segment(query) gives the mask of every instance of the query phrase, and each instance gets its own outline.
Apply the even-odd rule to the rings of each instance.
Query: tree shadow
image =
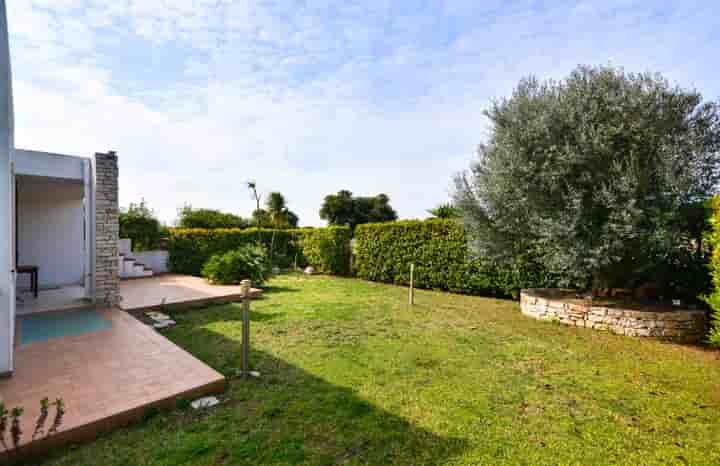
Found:
[[[410,464],[415,465],[443,463],[467,450],[467,441],[457,438],[445,437],[415,425],[407,420],[361,398],[352,388],[335,385],[291,363],[266,352],[252,349],[251,354],[251,368],[262,373],[261,378],[237,379],[241,365],[241,346],[239,341],[211,330],[203,323],[192,327],[192,336],[184,347],[230,379],[227,401],[246,425],[241,427],[238,442],[222,446],[222,456],[228,464],[356,464],[373,465]]]

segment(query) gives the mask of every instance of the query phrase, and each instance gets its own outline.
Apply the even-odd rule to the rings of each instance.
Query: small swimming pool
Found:
[[[81,335],[88,333],[109,329],[113,324],[96,310],[77,310],[75,311],[66,311],[50,312],[19,316],[20,344],[46,341],[50,339]]]

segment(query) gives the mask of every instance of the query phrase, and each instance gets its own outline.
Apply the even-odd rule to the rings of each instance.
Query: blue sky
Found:
[[[714,1],[657,2],[622,0],[587,2],[554,1],[396,0],[331,1],[327,0],[8,0],[15,91],[17,146],[80,155],[115,149],[120,155],[122,205],[145,198],[164,221],[172,221],[184,203],[249,215],[254,205],[243,183],[255,178],[262,192],[282,191],[305,225],[321,225],[318,211],[324,195],[346,188],[360,195],[387,193],[402,218],[425,218],[427,209],[447,200],[453,174],[468,167],[477,145],[487,137],[487,122],[481,113],[493,99],[508,95],[521,77],[533,74],[541,78],[561,78],[578,64],[613,64],[631,71],[656,71],[682,86],[698,89],[709,100],[720,100],[720,82],[717,71],[720,48],[720,9]]]

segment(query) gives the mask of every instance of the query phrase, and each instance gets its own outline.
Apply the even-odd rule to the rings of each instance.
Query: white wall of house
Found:
[[[14,194],[14,185],[11,166],[14,162],[14,132],[12,86],[8,38],[8,33],[5,0],[0,0],[0,374],[7,373],[13,370],[13,349],[15,306],[15,286],[13,270],[14,266],[13,240],[14,224],[13,218]]]
[[[17,213],[18,223],[18,265],[34,265],[39,267],[39,283],[41,288],[83,284],[85,262],[84,245],[84,216],[83,207],[84,185],[76,182],[22,176],[17,179],[18,191]],[[18,288],[29,289],[29,275],[18,276]]]
[[[52,153],[20,149],[16,149],[15,153],[16,163],[16,174],[44,177],[83,181],[83,166],[88,159],[81,157]]]

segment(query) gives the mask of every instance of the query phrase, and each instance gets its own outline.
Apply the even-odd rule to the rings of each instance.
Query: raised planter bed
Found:
[[[706,333],[707,318],[704,310],[688,309],[656,305],[644,306],[602,301],[579,299],[574,291],[555,289],[527,289],[521,291],[521,310],[523,314],[537,319],[558,321],[563,324],[607,331],[627,336],[659,338],[679,342],[697,342],[703,339]]]

